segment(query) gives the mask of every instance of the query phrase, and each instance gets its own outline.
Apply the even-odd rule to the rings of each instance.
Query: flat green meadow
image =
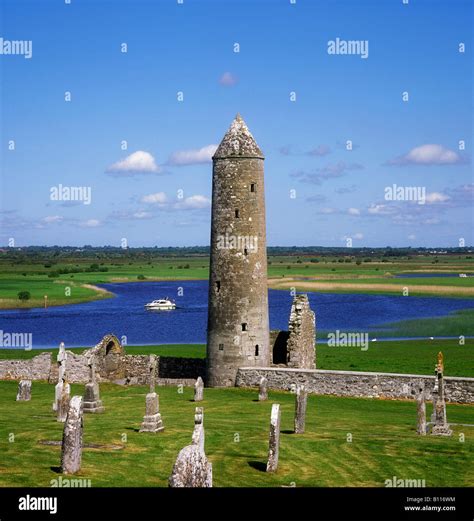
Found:
[[[438,352],[442,350],[445,360],[445,376],[474,377],[474,365],[472,361],[474,357],[474,339],[466,339],[464,345],[460,345],[458,340],[452,339],[441,340],[418,339],[370,342],[367,351],[362,351],[360,347],[331,347],[326,344],[317,343],[317,365],[319,369],[400,373],[432,375]],[[205,344],[172,344],[166,345],[124,346],[127,354],[156,354],[160,356],[186,357],[193,358],[205,358],[206,354]],[[58,349],[37,349],[28,351],[16,349],[8,349],[0,348],[0,359],[10,359],[31,358],[44,351],[52,351],[55,357]],[[73,348],[68,350],[77,353],[83,352],[85,348]]]
[[[314,396],[309,396],[305,434],[293,434],[294,395],[289,392],[270,392],[268,402],[258,402],[256,390],[232,388],[228,389],[206,389],[203,400],[206,453],[213,465],[214,487],[278,487],[285,486],[308,487],[384,487],[386,479],[422,479],[427,487],[474,486],[474,427],[453,425],[454,434],[451,438],[420,436],[415,433],[416,407],[415,402]],[[191,441],[195,405],[192,388],[159,387],[160,405],[165,431],[158,434],[138,433],[145,406],[146,387],[123,387],[111,384],[101,384],[101,394],[105,407],[104,414],[85,414],[82,470],[73,477],[87,479],[93,487],[165,487],[179,450]],[[49,487],[59,476],[60,452],[63,424],[57,422],[51,409],[54,393],[54,385],[33,381],[31,402],[15,402],[17,382],[1,381],[0,388],[0,486],[16,486]],[[271,403],[280,403],[282,415],[279,466],[276,474],[265,473]],[[447,404],[448,422],[474,425],[474,406]],[[83,394],[83,385],[72,385],[72,394]]]

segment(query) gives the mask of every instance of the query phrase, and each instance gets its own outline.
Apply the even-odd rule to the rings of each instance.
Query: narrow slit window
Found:
[[[240,214],[239,209],[235,209],[235,218],[239,218],[240,216]]]
[[[256,191],[256,187],[255,183],[251,183],[250,186],[250,192],[254,192]]]
[[[224,349],[224,344],[222,343],[220,344],[219,345],[219,351],[223,351]]]
[[[221,283],[220,281],[216,281],[215,286],[217,292],[219,292],[221,287]]]
[[[246,248],[244,248],[244,255],[247,256],[248,254],[248,249]]]
[[[247,327],[247,323],[242,323],[242,331],[246,331],[248,330]]]
[[[255,356],[259,356],[259,345],[255,345]]]

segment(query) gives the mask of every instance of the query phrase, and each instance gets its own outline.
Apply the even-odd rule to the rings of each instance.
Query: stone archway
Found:
[[[125,378],[125,362],[124,364],[125,351],[118,338],[114,334],[110,334],[103,337],[101,341],[91,350],[90,354],[95,357],[97,371],[102,378],[112,381]]]
[[[279,331],[274,333],[273,334],[273,338],[270,339],[273,340],[272,351],[272,363],[275,365],[288,364],[288,351],[287,344],[289,336],[288,331]]]

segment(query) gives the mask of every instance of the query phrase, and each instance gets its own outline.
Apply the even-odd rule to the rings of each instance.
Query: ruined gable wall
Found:
[[[316,365],[315,341],[315,314],[311,309],[307,295],[303,294],[295,296],[291,310],[289,322],[289,336],[287,345],[288,355],[288,359],[287,363],[288,367],[310,369],[315,369]]]

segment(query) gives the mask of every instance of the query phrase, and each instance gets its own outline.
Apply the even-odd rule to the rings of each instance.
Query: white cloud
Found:
[[[138,211],[133,214],[132,217],[136,219],[148,219],[153,217],[153,214],[150,212],[142,211]]]
[[[92,228],[93,227],[97,227],[101,225],[101,221],[96,219],[89,219],[89,220],[81,222],[79,226]]]
[[[330,153],[331,152],[331,148],[327,145],[321,144],[323,145],[319,145],[312,149],[306,155],[322,157]]]
[[[416,235],[414,234],[410,234],[409,236],[408,234],[408,239],[410,240],[414,240],[416,239]]]
[[[425,201],[428,204],[432,204],[437,203],[444,202],[450,199],[450,197],[445,194],[437,192],[434,192],[426,194]]]
[[[158,173],[162,170],[160,168],[156,163],[154,158],[150,153],[143,151],[138,151],[131,154],[125,158],[113,164],[107,168],[106,172],[113,175],[128,175],[152,173]]]
[[[433,217],[434,218],[429,218],[422,221],[422,224],[426,224],[431,225],[438,224],[441,222],[440,219]]]
[[[214,144],[210,144],[199,149],[194,149],[178,151],[171,154],[168,160],[168,164],[178,166],[182,166],[196,164],[208,163],[212,161],[212,157],[215,152],[218,146]]]
[[[235,85],[238,81],[238,77],[230,72],[226,72],[224,73],[223,73],[219,80],[219,84],[226,86],[231,86]]]
[[[401,166],[406,165],[447,165],[458,164],[464,162],[464,158],[457,153],[439,144],[426,144],[414,148],[407,153],[392,160],[388,161],[388,165],[397,165]]]
[[[64,219],[64,217],[57,215],[53,215],[55,216],[48,216],[43,218],[42,221],[43,223],[47,224],[58,223],[63,221]]]
[[[167,197],[165,193],[163,192],[159,192],[155,193],[146,195],[141,198],[141,202],[145,203],[154,204],[165,204],[167,201]]]
[[[348,214],[353,215],[360,215],[360,210],[356,208],[349,208],[348,210]]]
[[[360,240],[364,238],[364,235],[362,233],[358,232],[359,233],[354,234],[353,238],[356,239]]]
[[[396,210],[395,208],[387,205],[381,204],[372,204],[368,209],[368,213],[372,215],[388,215],[393,214]]]
[[[201,195],[194,195],[184,199],[183,201],[175,203],[174,208],[179,209],[201,209],[209,207],[211,203],[210,199],[205,196]]]

